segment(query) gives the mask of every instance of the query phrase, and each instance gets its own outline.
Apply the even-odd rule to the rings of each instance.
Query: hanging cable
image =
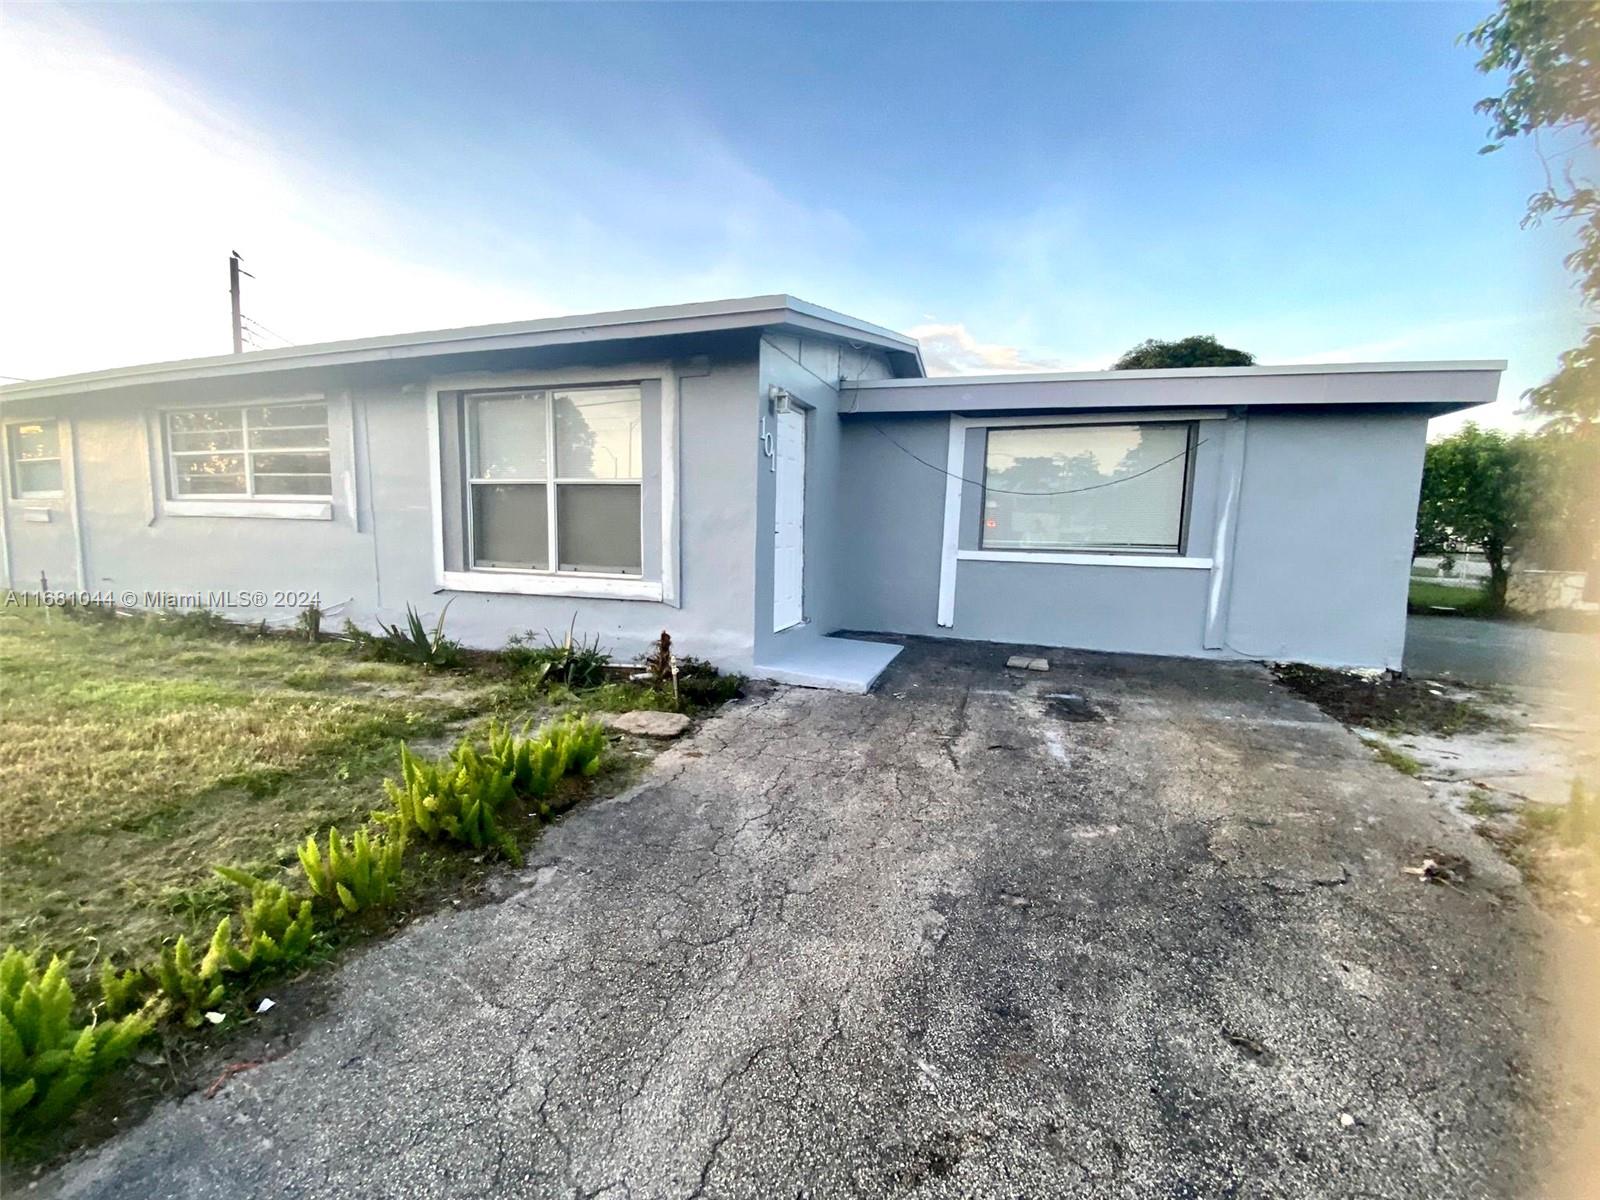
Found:
[[[1190,447],[1137,473],[1097,484],[1057,491],[1032,492],[1000,488],[950,472],[924,459],[892,437],[875,422],[868,425],[895,447],[922,465],[942,475],[996,493],[1023,496],[1056,496],[1076,494],[1098,490],[1139,478],[1186,456],[1190,451]],[[1205,444],[1207,439],[1200,439],[1195,442],[1194,449]]]

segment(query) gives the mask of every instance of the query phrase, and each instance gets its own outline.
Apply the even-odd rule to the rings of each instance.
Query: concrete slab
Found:
[[[901,649],[899,645],[829,636],[803,641],[797,640],[795,649],[756,665],[753,671],[754,676],[783,683],[859,694],[868,692]]]

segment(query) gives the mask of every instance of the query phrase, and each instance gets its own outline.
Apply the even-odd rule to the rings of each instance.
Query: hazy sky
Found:
[[[7,6],[0,11],[0,229],[0,374],[29,377],[228,350],[226,253],[237,248],[250,271],[244,308],[263,329],[297,342],[781,291],[921,336],[934,370],[1099,369],[1139,339],[1209,332],[1270,362],[1505,357],[1511,363],[1490,420],[1510,421],[1519,391],[1541,380],[1581,334],[1582,312],[1561,265],[1565,232],[1518,229],[1525,200],[1542,176],[1530,147],[1479,157],[1486,122],[1471,107],[1494,88],[1456,41],[1491,5],[737,6]]]

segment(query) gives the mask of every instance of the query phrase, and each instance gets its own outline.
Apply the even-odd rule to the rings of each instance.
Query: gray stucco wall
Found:
[[[1338,666],[1400,666],[1410,546],[1427,417],[1387,412],[1340,415],[1257,411],[1240,418],[1200,423],[1187,550],[1190,557],[1212,557],[1228,484],[1230,456],[1242,459],[1237,521],[1212,569],[965,561],[958,562],[953,627],[937,625],[945,476],[910,456],[943,465],[948,450],[946,415],[846,417],[841,442],[841,508],[851,515],[840,531],[840,571],[851,583],[843,624],[857,629],[1187,656],[1284,658]],[[1221,636],[1207,646],[1206,621],[1213,571],[1223,571]],[[1231,440],[1242,440],[1243,455],[1228,454]]]
[[[762,339],[760,355],[759,412],[771,421],[768,397],[771,386],[782,388],[812,408],[807,419],[804,604],[805,622],[780,632],[773,631],[773,533],[775,521],[775,481],[770,459],[760,455],[757,473],[754,552],[755,574],[754,611],[755,657],[758,664],[802,649],[807,641],[829,634],[849,624],[854,592],[864,581],[853,576],[840,549],[854,516],[843,498],[847,483],[842,447],[845,432],[840,425],[838,379],[885,379],[893,375],[885,358],[821,338],[769,335]]]
[[[1248,657],[1399,669],[1404,645],[1406,604],[1417,501],[1426,440],[1426,415],[1383,412],[1316,415],[1252,411],[1247,423],[1246,454],[1228,622],[1228,648]]]
[[[3,501],[8,568],[15,586],[35,589],[42,569],[55,590],[79,586],[70,498],[75,466],[81,504],[86,589],[123,592],[312,591],[336,623],[347,617],[366,627],[401,618],[408,603],[431,617],[452,599],[446,630],[470,645],[498,648],[512,632],[549,630],[559,636],[573,623],[622,658],[635,657],[665,628],[680,650],[740,670],[752,666],[755,516],[750,502],[757,452],[757,361],[753,337],[742,352],[673,360],[679,395],[679,602],[442,592],[435,583],[425,365],[386,371],[380,382],[332,371],[303,373],[291,387],[232,389],[219,385],[109,393],[62,402],[64,456],[71,416],[78,455],[67,467],[68,497],[59,502]],[[163,407],[284,398],[322,393],[329,407],[334,503],[331,521],[181,515],[168,511],[158,412]],[[298,607],[228,609],[237,619],[292,622]],[[54,509],[50,524],[26,523],[24,511],[37,506]],[[7,422],[35,414],[8,405],[3,415]],[[619,379],[633,374],[619,362]]]

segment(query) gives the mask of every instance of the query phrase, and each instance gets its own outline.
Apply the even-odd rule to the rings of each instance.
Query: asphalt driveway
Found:
[[[1528,1191],[1540,1072],[1530,1047],[1538,921],[1515,883],[1427,802],[1420,785],[1376,763],[1356,739],[1274,685],[1260,668],[1054,652],[1049,674],[1004,672],[1000,647],[913,642],[872,696],[784,690],[737,705],[665,755],[630,794],[577,812],[551,831],[501,903],[433,918],[345,966],[333,1008],[288,1056],[234,1077],[216,1098],[177,1103],[41,1184],[40,1193],[78,1197],[727,1196],[1508,1196]],[[1473,856],[1476,874],[1461,888],[1422,884],[1402,870],[1437,849]]]

